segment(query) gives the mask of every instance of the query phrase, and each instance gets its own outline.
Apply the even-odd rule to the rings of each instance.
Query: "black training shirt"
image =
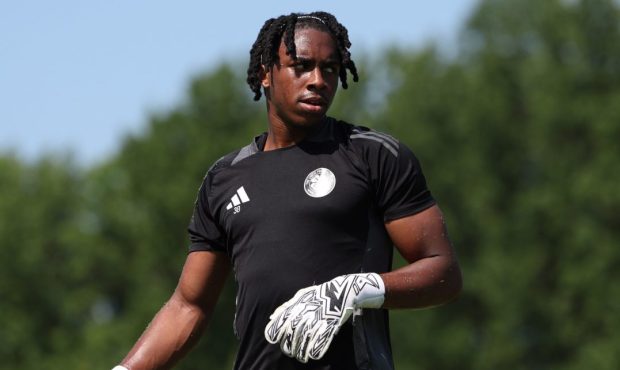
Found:
[[[194,212],[188,229],[191,243],[189,251],[213,251],[227,253],[231,260],[238,285],[235,331],[241,343],[234,368],[243,370],[306,369],[393,369],[386,309],[367,310],[342,328],[322,360],[303,364],[283,354],[278,345],[268,344],[263,333],[271,313],[300,289],[325,282],[339,275],[362,272],[385,272],[391,270],[392,246],[384,226],[385,222],[420,212],[434,204],[418,162],[410,150],[389,135],[328,118],[317,134],[294,146],[263,152],[266,134],[259,135],[252,143],[220,159],[209,170],[199,190]]]

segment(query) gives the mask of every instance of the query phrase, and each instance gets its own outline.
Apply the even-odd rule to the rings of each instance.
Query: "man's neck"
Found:
[[[321,122],[310,126],[304,126],[292,124],[288,124],[278,119],[271,119],[271,116],[268,129],[268,135],[266,139],[265,145],[263,150],[266,151],[283,148],[296,145],[317,132],[322,128],[326,121],[326,117],[323,118]]]

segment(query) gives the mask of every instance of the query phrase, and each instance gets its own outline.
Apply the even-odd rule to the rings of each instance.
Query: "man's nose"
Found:
[[[316,66],[311,72],[310,81],[310,86],[312,86],[316,88],[317,89],[321,89],[325,88],[326,84],[325,77],[324,79],[323,73],[320,67]]]

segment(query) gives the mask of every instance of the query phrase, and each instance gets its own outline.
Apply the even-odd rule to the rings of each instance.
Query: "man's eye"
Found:
[[[301,63],[297,63],[293,66],[295,70],[300,71],[307,71],[311,69],[312,69],[310,63],[306,63],[302,62]]]
[[[333,66],[326,66],[322,68],[324,72],[332,74],[330,73],[336,73],[336,68]]]

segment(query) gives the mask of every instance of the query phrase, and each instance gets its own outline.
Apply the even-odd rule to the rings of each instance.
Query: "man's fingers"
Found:
[[[308,353],[309,343],[310,339],[313,333],[313,332],[310,327],[309,330],[305,330],[303,334],[300,339],[298,352],[297,352],[296,356],[297,360],[303,363],[307,363],[309,358],[309,351]]]
[[[314,335],[310,340],[308,354],[310,359],[319,360],[324,356],[328,349],[333,339],[337,333],[339,329],[338,321],[334,320],[325,320],[320,322],[319,326]]]
[[[270,320],[265,329],[264,335],[268,342],[275,344],[281,340],[285,332],[285,328],[289,319],[295,314],[296,309],[296,305],[299,301],[301,297],[305,294],[303,290],[298,292],[295,296],[278,307],[270,316]]]
[[[302,317],[299,323],[299,327],[296,331],[296,336],[293,338],[295,347],[294,346],[293,352],[295,356],[300,362],[305,363],[308,361],[309,353],[308,355],[309,342],[311,338],[315,333],[320,323],[320,307],[316,306],[308,306],[304,312]]]
[[[301,339],[301,343],[297,358],[301,363],[307,363],[310,357],[310,352],[313,341],[313,339],[317,334],[317,333],[322,326],[322,320],[316,320],[312,321],[304,335]]]
[[[270,317],[271,319],[265,328],[265,337],[267,341],[273,344],[277,343],[281,339],[284,332],[284,328],[288,314],[287,308],[282,304]]]
[[[275,318],[270,321],[265,328],[265,330],[264,334],[266,339],[269,343],[274,344],[278,342],[279,341],[280,333],[279,329],[277,324],[278,318]]]

